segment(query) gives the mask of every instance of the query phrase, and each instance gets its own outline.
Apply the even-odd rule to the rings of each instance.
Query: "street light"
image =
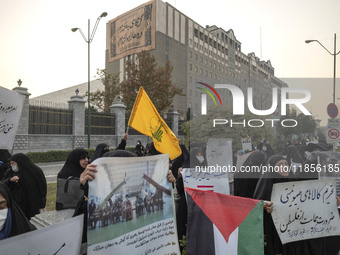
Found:
[[[90,19],[88,19],[88,37],[86,38],[84,34],[80,28],[72,28],[71,30],[72,32],[76,32],[78,29],[88,46],[88,148],[90,148],[90,143],[91,123],[91,118],[90,99],[90,43],[92,42],[99,23],[100,19],[107,16],[107,12],[103,12],[97,19],[94,27],[90,36]]]
[[[335,105],[335,92],[336,76],[336,57],[340,52],[340,51],[336,53],[336,34],[334,34],[334,53],[332,53],[323,45],[317,40],[306,40],[305,43],[317,42],[318,43],[331,55],[334,56],[334,68],[333,85],[333,102]]]

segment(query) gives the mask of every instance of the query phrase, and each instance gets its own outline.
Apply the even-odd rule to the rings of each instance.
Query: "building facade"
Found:
[[[202,91],[197,88],[199,81],[210,85],[219,84],[231,84],[240,88],[246,95],[247,88],[252,86],[254,93],[253,100],[255,109],[270,109],[272,100],[272,88],[288,87],[285,83],[276,77],[270,61],[262,61],[252,53],[246,54],[242,52],[242,44],[237,39],[232,29],[227,31],[214,25],[203,27],[193,20],[169,4],[159,0],[155,0],[146,3],[109,21],[107,27],[106,68],[110,73],[119,73],[121,82],[125,77],[125,68],[127,60],[134,60],[137,53],[148,49],[154,56],[159,66],[169,61],[173,67],[172,80],[174,84],[183,89],[185,96],[176,96],[173,103],[174,109],[179,112],[181,118],[185,118],[187,111],[190,107],[194,114],[198,114],[200,110],[201,95]],[[232,105],[232,98],[227,91],[217,91],[227,100],[222,103]]]

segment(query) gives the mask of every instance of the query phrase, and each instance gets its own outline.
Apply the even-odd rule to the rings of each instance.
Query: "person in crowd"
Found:
[[[149,143],[148,143],[145,148],[145,156],[150,156],[157,155],[161,154],[161,153],[157,151],[155,147],[153,142]]]
[[[275,255],[273,254],[291,255],[295,254],[294,247],[292,247],[294,243],[290,243],[283,245],[282,244],[279,237],[274,225],[271,215],[274,206],[272,202],[270,202],[273,186],[276,183],[288,182],[293,180],[292,174],[289,170],[289,166],[287,161],[280,155],[273,155],[267,160],[267,164],[276,169],[278,171],[269,171],[261,175],[254,192],[254,199],[264,200],[264,215],[263,219],[264,223],[265,249],[265,255]]]
[[[318,172],[316,171],[310,171],[312,165],[314,164],[314,168],[318,163],[316,158],[312,158],[310,157],[310,153],[315,152],[328,151],[330,147],[326,144],[321,142],[322,143],[313,144],[315,143],[310,143],[305,147],[305,151],[306,159],[302,162],[302,166],[301,170],[296,172],[296,179],[301,181],[306,180],[314,180],[318,179]]]
[[[289,145],[287,148],[286,153],[286,160],[289,164],[291,167],[292,172],[295,174],[295,173],[300,171],[301,170],[301,166],[304,160],[304,159],[299,150],[297,146],[293,145]]]
[[[82,148],[77,148],[73,150],[72,150],[67,159],[64,165],[58,174],[57,177],[58,178],[66,179],[71,176],[78,178],[79,178],[81,174],[89,163],[89,156],[88,151]]]
[[[245,197],[249,198],[253,198],[254,193],[256,186],[261,174],[261,166],[265,164],[265,155],[263,152],[255,150],[256,151],[251,152],[248,157],[242,165],[242,169],[237,169],[237,171],[234,175],[234,195],[237,196]],[[253,169],[250,171],[243,171],[247,169]]]
[[[2,240],[31,231],[36,230],[36,227],[32,224],[30,222],[26,217],[23,212],[20,208],[16,203],[12,197],[12,195],[8,187],[4,183],[0,182],[0,240]]]
[[[88,216],[87,218],[88,210],[87,198],[88,196],[88,181],[91,181],[95,179],[95,176],[97,172],[96,166],[97,165],[92,163],[86,165],[85,169],[81,172],[80,177],[80,181],[81,187],[84,191],[84,198],[80,201],[78,203],[77,207],[74,212],[73,217],[83,214],[85,215],[84,220],[83,228],[82,245],[82,250],[86,250],[87,236]],[[103,156],[104,157],[136,157],[137,155],[129,151],[120,149],[116,149],[118,150],[106,152]],[[98,213],[96,208],[94,214],[96,215]],[[126,134],[126,138],[127,140],[127,136]],[[93,226],[96,226],[96,222],[95,225]],[[100,204],[97,205],[100,206]]]
[[[99,158],[103,157],[104,154],[108,152],[109,152],[110,148],[108,144],[104,143],[101,143],[96,146],[96,149],[90,161],[91,162],[92,162]],[[122,138],[120,143],[117,147],[116,150],[125,150],[128,137],[128,135],[129,134],[125,133]]]
[[[104,154],[109,151],[109,145],[108,145],[105,143],[101,143],[96,146],[96,149],[92,157],[91,158],[91,162],[95,161],[98,158],[102,157],[103,155]]]
[[[136,145],[135,147],[135,151],[134,153],[138,156],[144,156],[144,146],[142,144],[140,140],[138,140]]]
[[[260,151],[264,152],[266,156],[266,160],[270,157],[275,154],[271,146],[266,139],[262,139],[258,145],[257,144],[257,149]]]
[[[11,155],[7,149],[0,149],[0,180],[2,180],[4,176],[4,174],[10,166],[10,162],[9,160],[11,156]]]
[[[282,151],[282,155],[287,155],[287,152],[288,146],[292,145],[292,142],[290,140],[286,140]]]
[[[186,234],[187,216],[187,206],[183,181],[183,178],[180,171],[184,168],[194,168],[197,166],[201,167],[202,166],[207,166],[207,163],[203,155],[203,150],[199,147],[192,147],[187,156],[186,150],[182,149],[184,160],[182,167],[178,167],[178,176],[179,177],[175,178],[171,170],[169,170],[168,175],[168,181],[174,183],[178,196],[175,203],[176,215],[176,219],[178,235],[178,240],[182,240]]]
[[[24,213],[26,217],[30,220],[34,216],[40,213],[40,209],[45,208],[46,204],[47,187],[47,183],[43,172],[41,168],[34,164],[24,153],[18,153],[13,155],[10,159],[10,164],[11,168],[7,170],[4,176],[3,182],[7,185],[12,193],[14,201],[17,203]]]

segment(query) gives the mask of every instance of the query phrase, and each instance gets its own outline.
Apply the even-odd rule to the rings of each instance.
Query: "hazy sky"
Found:
[[[87,45],[81,36],[79,32],[71,33],[71,27],[80,27],[87,35],[88,19],[91,19],[91,31],[98,16],[104,11],[108,12],[108,16],[100,21],[98,28],[91,46],[91,80],[95,76],[97,68],[105,68],[105,26],[106,22],[147,1],[139,0],[118,1],[109,0],[1,0],[0,17],[0,32],[1,36],[0,59],[0,86],[11,89],[16,86],[19,78],[23,80],[23,86],[28,88],[33,97],[87,81]],[[333,53],[334,47],[334,32],[338,35],[338,52],[340,48],[340,0],[284,0],[279,1],[267,0],[239,0],[235,1],[219,0],[202,1],[198,0],[171,0],[169,3],[202,26],[211,25],[216,25],[226,30],[233,29],[237,39],[242,43],[242,52],[247,54],[253,52],[264,61],[270,59],[275,69],[275,75],[280,78],[289,78],[302,77],[309,78],[321,77],[333,78],[333,57],[316,43],[305,44],[305,39],[317,39]],[[337,76],[340,76],[340,58],[338,58]],[[329,101],[332,97],[332,87],[329,86]],[[327,91],[328,87],[321,89]]]

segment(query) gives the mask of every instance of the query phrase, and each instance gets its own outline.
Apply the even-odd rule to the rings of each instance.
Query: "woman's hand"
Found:
[[[263,207],[266,212],[270,214],[271,212],[272,214],[273,208],[273,203],[269,201],[264,201],[263,203]]]
[[[169,170],[168,173],[167,177],[168,181],[168,182],[173,183],[177,182],[176,181],[176,180],[171,170]]]
[[[14,177],[10,178],[10,181],[13,182],[17,183],[19,181],[19,177],[17,176],[12,176]]]
[[[91,181],[94,179],[95,179],[95,174],[97,173],[96,164],[88,164],[85,169],[80,176],[80,181],[82,185],[85,185],[88,180]]]

